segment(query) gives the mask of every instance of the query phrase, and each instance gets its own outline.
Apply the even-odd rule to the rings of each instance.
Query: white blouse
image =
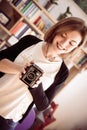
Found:
[[[13,119],[14,123],[15,122],[19,121],[22,117],[22,116],[26,111],[28,107],[33,100],[33,98],[28,89],[28,86],[21,81],[18,76],[19,75],[5,74],[0,80],[0,115],[7,119]],[[15,62],[19,64],[23,64],[23,65],[31,61],[32,61],[41,68],[44,72],[43,77],[42,76],[41,81],[43,85],[43,89],[45,90],[53,83],[54,79],[54,78],[56,74],[59,70],[62,62],[62,60],[59,62],[51,62],[47,60],[43,54],[42,49],[42,45],[45,43],[43,42],[42,41],[37,44],[33,45],[30,47],[29,47],[20,53],[15,60]]]

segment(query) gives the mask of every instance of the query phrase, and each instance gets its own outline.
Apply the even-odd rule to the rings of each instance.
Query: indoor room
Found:
[[[0,101],[0,130],[87,130],[87,92],[87,0],[0,0]],[[6,122],[7,126],[5,127]]]

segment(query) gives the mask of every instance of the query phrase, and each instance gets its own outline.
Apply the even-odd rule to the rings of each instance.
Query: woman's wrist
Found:
[[[4,73],[13,74],[18,74],[24,71],[24,67],[11,61],[8,59],[2,59],[0,62],[0,71]]]

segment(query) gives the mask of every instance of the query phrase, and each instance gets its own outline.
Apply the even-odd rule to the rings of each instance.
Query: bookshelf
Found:
[[[70,71],[69,77],[66,81],[65,84],[66,86],[68,82],[69,83],[73,78],[75,78],[76,75],[87,69],[87,41],[83,46],[79,47],[76,49],[69,55],[68,56],[65,60],[66,64],[67,64]]]
[[[2,26],[6,26],[4,27],[9,30],[10,28],[11,30],[12,26],[14,26],[17,21],[21,18],[21,16],[18,12],[14,10],[15,9],[11,7],[13,6],[10,6],[9,2],[8,2],[5,0],[3,1],[1,1],[0,4],[0,12],[2,16],[0,22],[4,25]],[[5,22],[4,23],[4,21],[5,21]]]
[[[75,54],[71,56],[71,60],[73,63],[77,68],[78,70],[81,66],[85,65],[84,64],[87,60],[87,54],[83,49],[79,49],[77,53],[75,51]]]
[[[3,0],[0,3],[0,50],[4,49],[14,44],[22,37],[29,34],[34,35],[43,39],[44,33],[54,24],[58,21],[58,20],[51,15],[50,10],[52,11],[52,10],[60,4],[61,6],[62,2],[60,0],[58,1],[58,5],[52,5],[47,9],[42,5],[39,2],[39,0]],[[87,64],[87,42],[85,45],[80,48],[78,48],[66,58],[65,62],[66,62],[70,70],[70,75],[67,81],[66,80],[66,84],[76,76],[83,68],[83,66],[86,70],[85,64]],[[70,2],[69,0],[69,5],[67,4],[66,4],[67,6],[66,7],[70,5]],[[71,8],[70,12],[71,10],[72,12],[73,15],[74,13]],[[61,9],[62,11],[62,8]]]
[[[8,44],[9,39],[12,35],[13,38],[13,36],[18,39],[19,39],[20,36],[20,39],[23,33],[23,36],[28,34],[37,35],[37,36],[42,38],[43,36],[42,30],[41,32],[30,20],[29,22],[29,19],[25,16],[24,16],[22,12],[11,2],[6,0],[2,1],[0,3],[0,50],[2,50],[2,49],[7,47],[9,43]],[[20,34],[19,37],[16,37],[17,32],[21,33]],[[25,25],[22,24],[19,28],[20,23],[24,23]],[[16,29],[16,32],[17,30],[16,34],[14,33]],[[21,1],[19,2],[18,0],[19,4]],[[22,29],[22,30],[20,29],[21,27]],[[25,5],[26,7],[26,4]]]

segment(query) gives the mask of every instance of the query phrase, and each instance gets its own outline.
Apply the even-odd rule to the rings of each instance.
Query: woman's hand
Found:
[[[30,64],[30,63],[25,65],[25,66],[18,64],[13,62],[8,59],[2,59],[0,62],[0,71],[4,73],[13,74],[17,74],[21,75],[21,73],[25,73],[25,69],[27,65],[28,67]]]
[[[42,82],[43,76],[43,74],[35,83],[32,87],[33,88],[39,87],[37,86]]]
[[[20,79],[31,88],[35,88],[39,86],[37,85],[42,81],[43,75],[42,77],[43,73],[43,70],[38,67],[40,66],[35,65],[35,64],[31,62],[25,65],[25,69],[24,73],[23,70],[20,76]],[[31,64],[32,66],[30,68],[29,67]],[[40,72],[41,70],[41,74]],[[32,64],[33,64],[34,65],[32,65]]]

